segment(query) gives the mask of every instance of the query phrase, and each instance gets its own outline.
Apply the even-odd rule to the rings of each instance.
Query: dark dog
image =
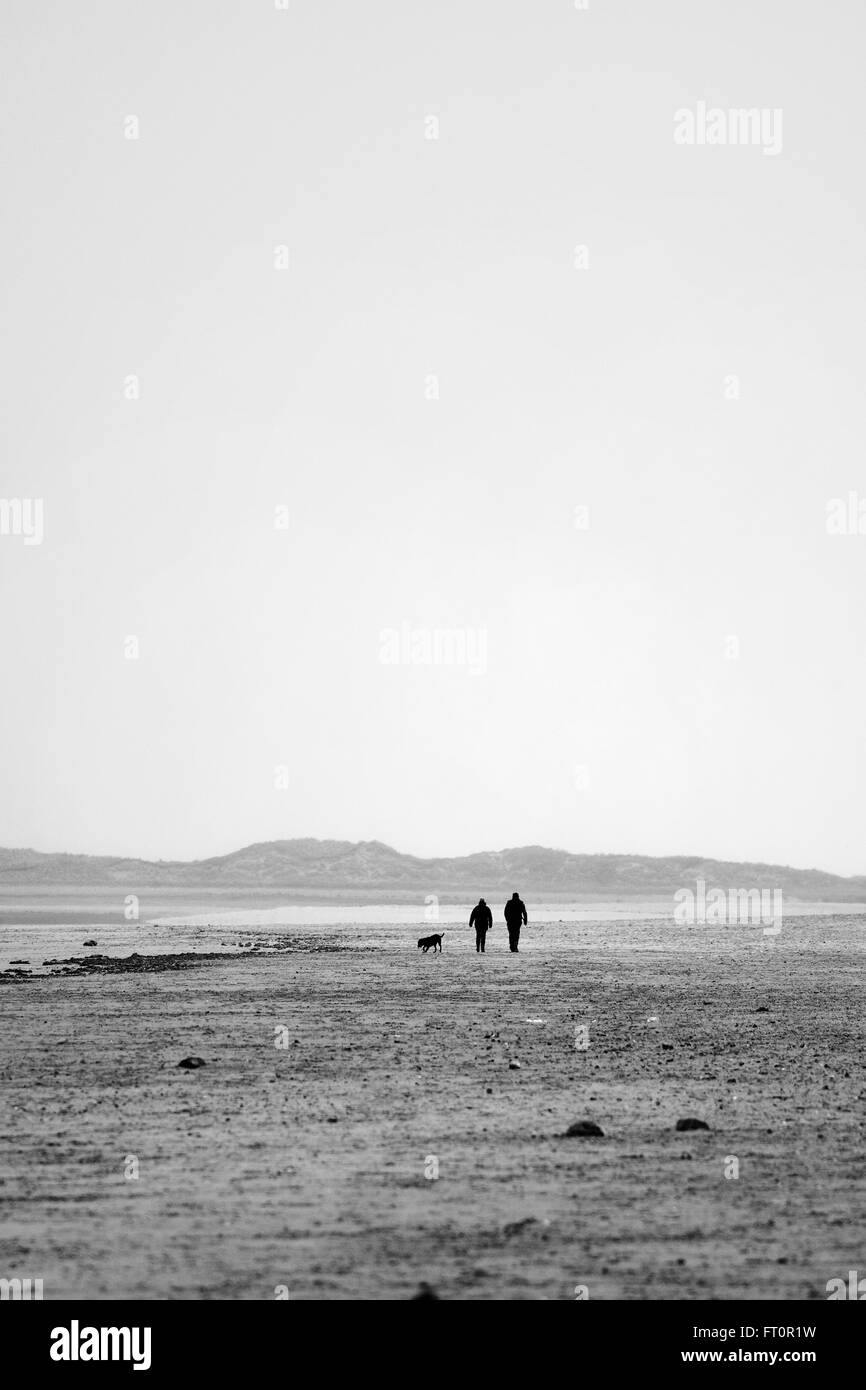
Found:
[[[442,949],[442,941],[444,933],[440,934],[434,934],[427,937],[423,937],[418,940],[418,946],[425,954],[432,947],[435,953],[437,946],[440,953]]]

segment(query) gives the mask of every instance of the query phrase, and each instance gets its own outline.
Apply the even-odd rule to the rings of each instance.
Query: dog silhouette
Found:
[[[434,953],[437,949],[441,954],[443,934],[434,934],[427,937],[423,937],[419,939],[417,945],[426,953],[433,947]]]

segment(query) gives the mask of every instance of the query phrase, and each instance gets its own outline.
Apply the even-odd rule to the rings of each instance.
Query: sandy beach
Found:
[[[382,941],[363,927],[293,936],[278,952],[152,963],[139,970],[0,981],[5,1043],[0,1066],[3,1269],[44,1279],[45,1298],[200,1299],[409,1299],[426,1283],[443,1299],[574,1299],[579,1285],[590,1299],[825,1299],[827,1281],[863,1264],[862,1229],[854,1219],[866,1194],[863,980],[864,917],[792,917],[775,940],[752,928],[679,928],[651,921],[527,930],[520,956],[508,955],[501,926],[479,958],[465,929],[448,931],[442,956],[422,956],[412,930],[392,928]],[[595,1120],[604,1138],[563,1138],[569,1123]],[[709,1130],[676,1132],[683,1117],[704,1119]],[[207,1064],[189,1072],[176,1064],[192,1054]]]

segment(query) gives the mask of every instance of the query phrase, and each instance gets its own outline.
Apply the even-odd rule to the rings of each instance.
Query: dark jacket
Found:
[[[516,927],[527,923],[527,913],[524,903],[518,898],[513,898],[508,900],[504,908],[504,914],[506,922],[509,927]]]
[[[493,924],[493,918],[492,911],[486,903],[480,903],[475,906],[470,917],[470,927],[475,926],[477,930],[489,930]]]

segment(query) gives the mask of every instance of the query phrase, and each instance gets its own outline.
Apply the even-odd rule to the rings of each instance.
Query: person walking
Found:
[[[504,914],[508,931],[510,952],[517,953],[521,926],[527,924],[527,912],[524,904],[515,891],[504,907]]]
[[[476,953],[485,953],[486,934],[493,924],[493,914],[483,898],[480,898],[478,903],[474,908],[470,917],[470,927],[474,926],[476,935]]]

